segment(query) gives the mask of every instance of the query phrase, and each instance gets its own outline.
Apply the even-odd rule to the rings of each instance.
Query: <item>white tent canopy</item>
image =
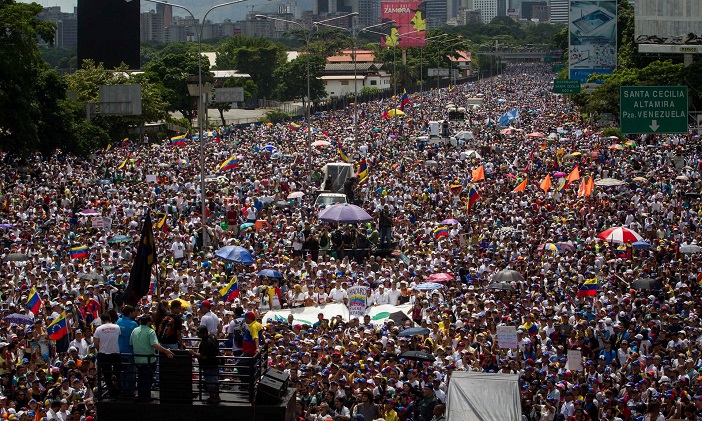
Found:
[[[521,421],[521,414],[520,393],[517,375],[497,373],[463,372],[457,371],[451,375],[446,403],[446,415],[447,421]]]

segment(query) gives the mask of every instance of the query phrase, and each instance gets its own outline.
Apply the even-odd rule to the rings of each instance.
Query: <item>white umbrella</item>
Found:
[[[300,191],[290,193],[287,197],[287,199],[295,199],[302,198],[304,195],[304,193]]]
[[[680,246],[679,250],[681,253],[688,254],[698,253],[702,251],[702,247],[699,246],[695,244],[687,244],[689,245],[684,245]]]

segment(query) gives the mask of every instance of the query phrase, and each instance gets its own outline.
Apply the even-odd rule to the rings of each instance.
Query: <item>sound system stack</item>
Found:
[[[261,402],[270,402],[271,397],[277,400],[282,399],[288,387],[290,375],[280,370],[270,368],[265,371],[258,384],[258,392],[257,399]]]

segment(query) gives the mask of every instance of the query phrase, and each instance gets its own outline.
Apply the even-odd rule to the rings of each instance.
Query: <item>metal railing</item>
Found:
[[[183,342],[191,345],[182,350],[174,350],[174,356],[172,360],[160,354],[143,355],[139,354],[126,354],[112,355],[98,354],[97,363],[97,390],[95,400],[145,398],[138,393],[140,385],[148,385],[149,394],[146,400],[156,403],[186,403],[190,400],[204,402],[208,397],[204,371],[197,360],[187,352],[191,349],[197,350],[198,338],[186,338]],[[218,358],[217,377],[218,390],[221,403],[255,403],[258,387],[258,383],[267,366],[267,351],[264,347],[256,356],[238,356],[232,355],[231,349],[223,346],[220,339],[220,354]],[[150,364],[136,363],[135,359],[149,358]]]

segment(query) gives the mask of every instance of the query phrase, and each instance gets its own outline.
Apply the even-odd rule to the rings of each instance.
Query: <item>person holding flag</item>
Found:
[[[405,88],[403,91],[403,94],[401,98],[400,110],[404,111],[406,105],[410,103],[409,97],[407,92]]]

